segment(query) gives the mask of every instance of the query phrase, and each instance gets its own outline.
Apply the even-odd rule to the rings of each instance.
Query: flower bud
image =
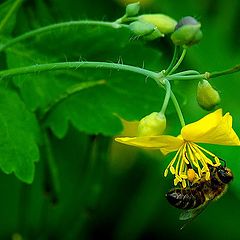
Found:
[[[140,4],[139,2],[135,2],[137,3],[128,4],[126,8],[126,15],[127,17],[131,17],[137,15],[140,9]]]
[[[147,35],[144,35],[143,39],[144,37],[144,41],[145,40],[149,41],[154,40],[156,39],[164,36],[164,34],[163,34],[155,27],[154,31],[151,33]]]
[[[130,24],[129,25],[130,30],[136,35],[138,36],[142,36],[147,35],[153,33],[155,28],[157,28],[152,24],[148,23],[139,21],[135,21]]]
[[[189,16],[188,16],[181,19],[176,26],[175,31],[172,33],[171,38],[174,44],[177,45],[181,45],[190,46],[199,42],[202,38],[201,24],[194,18]]]
[[[166,127],[166,118],[164,114],[162,113],[154,112],[150,114],[141,119],[138,126],[138,135],[141,136],[156,136],[161,135],[164,131]]]
[[[139,16],[138,20],[150,23],[156,26],[161,33],[165,34],[173,32],[177,23],[174,19],[166,15],[162,14],[146,14]]]
[[[207,80],[203,80],[198,83],[197,92],[197,101],[200,106],[204,109],[209,111],[213,109],[219,104],[221,100],[218,91],[215,90]]]

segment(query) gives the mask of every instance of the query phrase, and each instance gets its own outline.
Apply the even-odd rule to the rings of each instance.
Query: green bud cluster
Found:
[[[131,30],[134,34],[134,35],[142,37],[146,40],[153,40],[160,37],[163,37],[164,35],[165,34],[173,32],[177,23],[175,20],[168,16],[163,14],[144,14],[137,17],[135,16],[139,13],[140,7],[139,1],[138,2],[127,5],[125,14],[123,18],[121,18],[121,21],[124,22],[135,20],[133,22],[129,24],[130,31]]]

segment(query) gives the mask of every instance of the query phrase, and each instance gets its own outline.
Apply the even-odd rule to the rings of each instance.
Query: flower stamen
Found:
[[[187,185],[187,181],[193,182],[193,179],[188,179],[188,170],[191,169],[195,172],[195,179],[203,178],[210,181],[210,174],[209,165],[214,166],[220,166],[220,161],[218,157],[209,151],[190,141],[186,141],[179,149],[174,157],[166,169],[164,175],[166,177],[168,173],[168,168],[172,174],[175,175],[174,186],[180,183],[184,189]],[[210,155],[211,159],[208,157]]]

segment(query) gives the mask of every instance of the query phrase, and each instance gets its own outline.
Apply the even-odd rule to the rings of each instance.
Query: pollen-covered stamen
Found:
[[[209,159],[201,152],[202,151],[198,149],[198,145],[196,145],[192,144],[191,147],[192,150],[194,155],[196,158],[198,162],[198,165],[202,167],[200,167],[201,169],[199,175],[200,179],[203,176],[205,176],[205,179],[208,180],[210,179],[210,171],[208,167],[208,164],[213,165],[213,164],[210,159]]]
[[[218,157],[209,151],[196,144],[193,145],[195,145],[204,152],[206,153],[214,159],[215,163],[215,164],[212,165],[215,166],[215,167],[221,165],[220,160]]]
[[[212,165],[212,164],[211,160],[206,157],[198,148],[194,147],[194,148],[196,152],[195,154],[198,160],[201,164],[202,165],[201,174],[202,172],[201,176],[202,174],[206,174],[205,176],[206,180],[209,180],[210,178],[210,171],[208,167],[208,164]]]
[[[174,185],[181,183],[182,187],[185,188],[189,182],[193,182],[198,179],[203,178],[210,181],[210,174],[209,165],[214,167],[220,165],[220,161],[218,157],[217,157],[212,153],[205,149],[192,142],[186,141],[178,150],[176,154],[164,172],[164,176],[166,177],[168,173],[168,169],[175,176]],[[188,171],[190,168],[192,172]]]
[[[186,179],[188,178],[187,175],[187,166],[186,161],[189,165],[189,163],[185,156],[186,148],[186,144],[184,144],[182,148],[180,153],[179,154],[177,163],[176,167],[175,176],[175,184],[176,186],[178,182],[181,182],[183,188],[185,188],[187,186]]]
[[[182,151],[180,155],[181,155],[181,158],[179,159],[180,163],[180,167],[178,173],[179,176],[183,179],[187,179],[187,164],[189,164],[189,162],[186,157],[186,144],[185,144]]]
[[[200,167],[197,159],[195,155],[193,154],[193,150],[191,149],[191,145],[189,144],[187,144],[187,155],[191,164],[192,169],[193,168],[197,168],[198,175],[198,179],[201,175],[201,167]]]
[[[193,156],[194,160],[193,163],[198,169],[198,174],[200,178],[204,176],[205,179],[208,180],[210,179],[210,171],[208,165],[214,166],[219,166],[220,164],[219,158],[214,155],[214,154],[207,150],[194,143],[190,142],[192,143],[188,143],[190,151],[189,152],[192,158],[193,155],[194,157]],[[209,158],[205,155],[205,154],[209,155],[214,161],[214,162]],[[198,166],[200,167],[197,167]]]
[[[172,166],[176,163],[175,162],[179,155],[181,151],[182,147],[180,147],[177,152],[176,154],[167,167],[164,172],[164,174],[165,178],[168,174],[168,170],[170,170],[170,171],[174,176],[175,172],[175,168]]]
[[[165,178],[166,177],[168,173],[168,169],[174,176],[175,174],[174,185],[177,185],[178,183],[182,183],[181,184],[184,189],[187,185],[187,183],[186,181],[188,177],[187,174],[187,165],[189,164],[189,160],[186,157],[186,144],[183,144],[179,149],[177,153],[171,161],[164,173]]]

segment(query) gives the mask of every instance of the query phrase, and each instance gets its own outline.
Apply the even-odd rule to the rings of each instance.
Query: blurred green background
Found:
[[[61,188],[58,203],[52,204],[47,194],[43,194],[44,164],[42,160],[37,163],[35,179],[32,185],[26,185],[20,182],[12,175],[0,174],[0,189],[2,193],[0,200],[1,225],[0,239],[22,239],[15,233],[19,233],[26,239],[74,239],[93,240],[97,239],[132,240],[183,239],[223,239],[236,240],[240,238],[240,150],[234,147],[214,146],[207,147],[220,157],[226,160],[228,165],[233,171],[235,178],[228,191],[220,200],[209,205],[203,213],[183,230],[179,230],[182,224],[178,219],[180,212],[168,204],[165,198],[165,194],[172,186],[172,177],[163,178],[163,172],[171,156],[163,159],[159,151],[147,152],[115,143],[109,137],[88,135],[78,131],[71,127],[66,136],[60,140],[53,136],[51,140],[54,147],[54,153],[58,163]],[[228,1],[203,0],[189,1],[150,0],[144,1],[141,13],[165,13],[176,19],[189,15],[196,17],[202,24],[202,29],[204,37],[200,43],[189,50],[180,69],[194,69],[202,72],[226,69],[240,62],[240,20],[240,2],[236,0]],[[121,17],[124,11],[124,0],[89,1],[85,0],[30,0],[25,2],[18,16],[18,21],[13,33],[17,35],[27,29],[62,21],[85,19],[102,20],[111,21]],[[240,135],[240,112],[239,105],[240,73],[226,76],[211,80],[214,87],[220,91],[222,99],[221,106],[225,112],[229,111],[233,117],[233,125],[236,132]],[[182,104],[185,117],[187,122],[195,121],[207,113],[198,107],[195,98],[197,82],[176,82],[174,88],[183,99]],[[131,44],[126,57],[123,62],[131,63],[131,58],[136,58],[132,62],[141,64],[145,59],[145,65],[156,70],[156,66],[166,67],[172,56],[172,45],[168,39],[160,39],[146,45],[162,53],[159,64],[149,57],[146,50],[143,56],[131,56]],[[181,130],[175,113],[169,111],[167,116],[168,124],[168,133],[176,134]],[[95,57],[94,50],[90,58],[99,59],[98,52]],[[105,40],[96,38],[96,43]],[[111,53],[108,58],[101,60],[111,60]],[[119,55],[112,58],[117,61]],[[90,44],[89,49],[95,47]]]

